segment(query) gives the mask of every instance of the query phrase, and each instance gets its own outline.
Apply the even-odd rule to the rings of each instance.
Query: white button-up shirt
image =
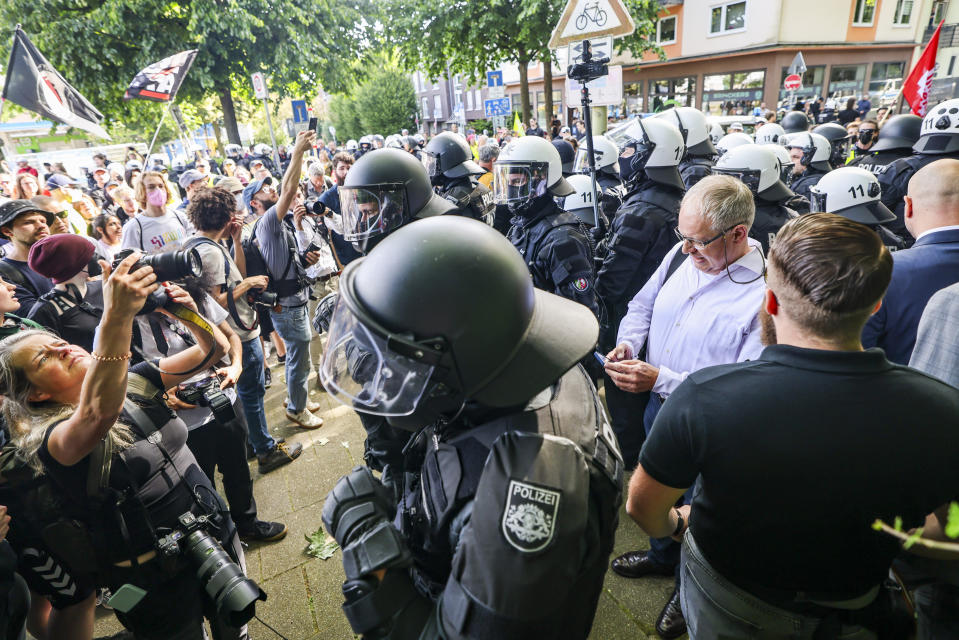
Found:
[[[748,242],[752,249],[743,257],[727,267],[733,279],[740,282],[754,281],[746,285],[731,281],[726,269],[715,276],[702,272],[687,258],[667,282],[666,271],[676,252],[681,250],[682,242],[670,250],[657,270],[628,305],[628,311],[620,325],[617,342],[630,345],[634,357],[647,341],[647,362],[660,370],[652,391],[667,396],[692,372],[705,367],[758,358],[763,348],[760,339],[758,312],[762,303],[765,287],[764,279],[760,277],[763,267],[761,243],[749,237]]]

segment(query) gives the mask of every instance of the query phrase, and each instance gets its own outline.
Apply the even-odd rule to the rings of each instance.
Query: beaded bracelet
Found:
[[[132,352],[128,352],[124,355],[112,356],[106,356],[100,355],[95,352],[91,352],[91,356],[94,360],[102,362],[116,362],[129,360],[132,356]]]

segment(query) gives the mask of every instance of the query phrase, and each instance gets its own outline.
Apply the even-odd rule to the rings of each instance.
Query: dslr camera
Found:
[[[188,277],[200,277],[202,270],[200,256],[196,249],[188,249],[148,255],[143,255],[130,269],[131,273],[145,266],[152,266],[158,282],[181,280]],[[143,315],[165,306],[168,302],[168,296],[161,288],[150,295],[138,315]],[[115,254],[112,266],[114,270],[125,259],[135,251],[132,249],[125,249]]]
[[[569,66],[567,73],[568,77],[579,82],[584,85],[591,81],[609,74],[608,68],[609,58],[592,59],[591,46],[589,40],[583,40],[583,47],[582,62],[575,64]]]
[[[265,289],[250,289],[247,295],[247,299],[250,304],[253,304],[268,308],[275,307],[278,303],[278,295]]]
[[[210,376],[198,381],[181,384],[176,393],[177,398],[186,403],[210,408],[216,421],[221,424],[225,424],[236,418],[232,403],[220,387],[220,382],[218,376]]]
[[[304,205],[308,213],[312,215],[328,217],[332,217],[333,211],[331,210],[316,198],[310,198],[305,201]]]
[[[162,558],[173,559],[181,555],[196,569],[196,574],[204,589],[214,602],[218,616],[232,626],[240,627],[248,622],[255,614],[255,603],[259,600],[266,601],[266,595],[258,585],[244,574],[241,568],[214,538],[204,529],[215,524],[207,514],[198,516],[188,511],[178,518],[180,526],[156,542],[158,551]]]

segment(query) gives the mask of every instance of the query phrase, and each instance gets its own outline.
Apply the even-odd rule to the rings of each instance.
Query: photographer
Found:
[[[138,265],[139,253],[125,257],[114,270],[104,261],[104,312],[94,352],[89,353],[43,331],[24,331],[0,341],[0,391],[5,397],[3,412],[22,457],[33,467],[46,473],[69,499],[70,520],[61,523],[74,533],[62,537],[70,542],[74,560],[86,565],[95,558],[98,580],[114,593],[111,603],[121,622],[139,638],[199,637],[204,615],[210,619],[214,638],[241,638],[246,631],[228,626],[224,616],[255,601],[241,598],[215,602],[205,589],[209,575],[198,579],[194,544],[212,544],[211,538],[194,529],[198,525],[217,537],[239,563],[243,553],[235,543],[234,529],[224,506],[186,446],[186,426],[162,402],[162,390],[176,386],[188,376],[169,371],[190,371],[224,355],[227,346],[223,334],[197,315],[195,302],[182,290],[167,289],[167,294],[179,307],[197,344],[173,356],[127,368],[134,317],[158,286],[152,267]],[[166,535],[186,528],[189,532],[181,547]],[[262,595],[252,582],[238,576],[248,594]],[[237,566],[224,562],[228,570],[238,575]],[[243,614],[229,618],[242,624]],[[204,516],[198,523],[192,516]]]
[[[260,331],[252,301],[258,300],[268,283],[268,276],[260,275],[243,278],[239,268],[220,241],[232,237],[234,247],[241,247],[242,214],[238,212],[236,199],[229,191],[218,187],[197,192],[186,213],[197,230],[197,236],[189,241],[188,246],[196,249],[202,262],[202,285],[218,305],[229,312],[228,323],[238,336],[242,346],[242,372],[236,382],[237,389],[249,429],[249,439],[257,456],[260,473],[266,473],[297,458],[302,450],[301,444],[287,445],[276,442],[270,435],[264,408],[264,357],[259,338]],[[236,256],[243,261],[243,251],[239,250]]]
[[[275,306],[271,313],[275,328],[286,345],[287,355],[285,366],[288,391],[286,414],[288,419],[306,429],[322,427],[323,420],[312,412],[319,409],[319,403],[309,402],[307,385],[311,364],[310,349],[311,333],[307,309],[309,294],[309,283],[301,263],[289,214],[297,193],[303,154],[311,145],[316,132],[306,131],[298,134],[289,167],[283,178],[282,190],[278,197],[270,178],[254,181],[244,191],[243,196],[248,209],[260,217],[255,226],[254,238],[270,278],[269,290],[278,295],[279,311]],[[319,252],[309,252],[303,258],[307,266],[314,264],[319,260]]]

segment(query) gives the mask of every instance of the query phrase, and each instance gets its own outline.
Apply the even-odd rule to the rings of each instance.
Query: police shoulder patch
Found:
[[[578,291],[582,292],[587,290],[589,286],[589,281],[584,277],[579,277],[573,281],[573,287]]]
[[[502,532],[507,541],[519,551],[530,553],[542,550],[551,543],[555,530],[561,492],[530,483],[511,480],[508,487],[508,493],[502,517]]]

